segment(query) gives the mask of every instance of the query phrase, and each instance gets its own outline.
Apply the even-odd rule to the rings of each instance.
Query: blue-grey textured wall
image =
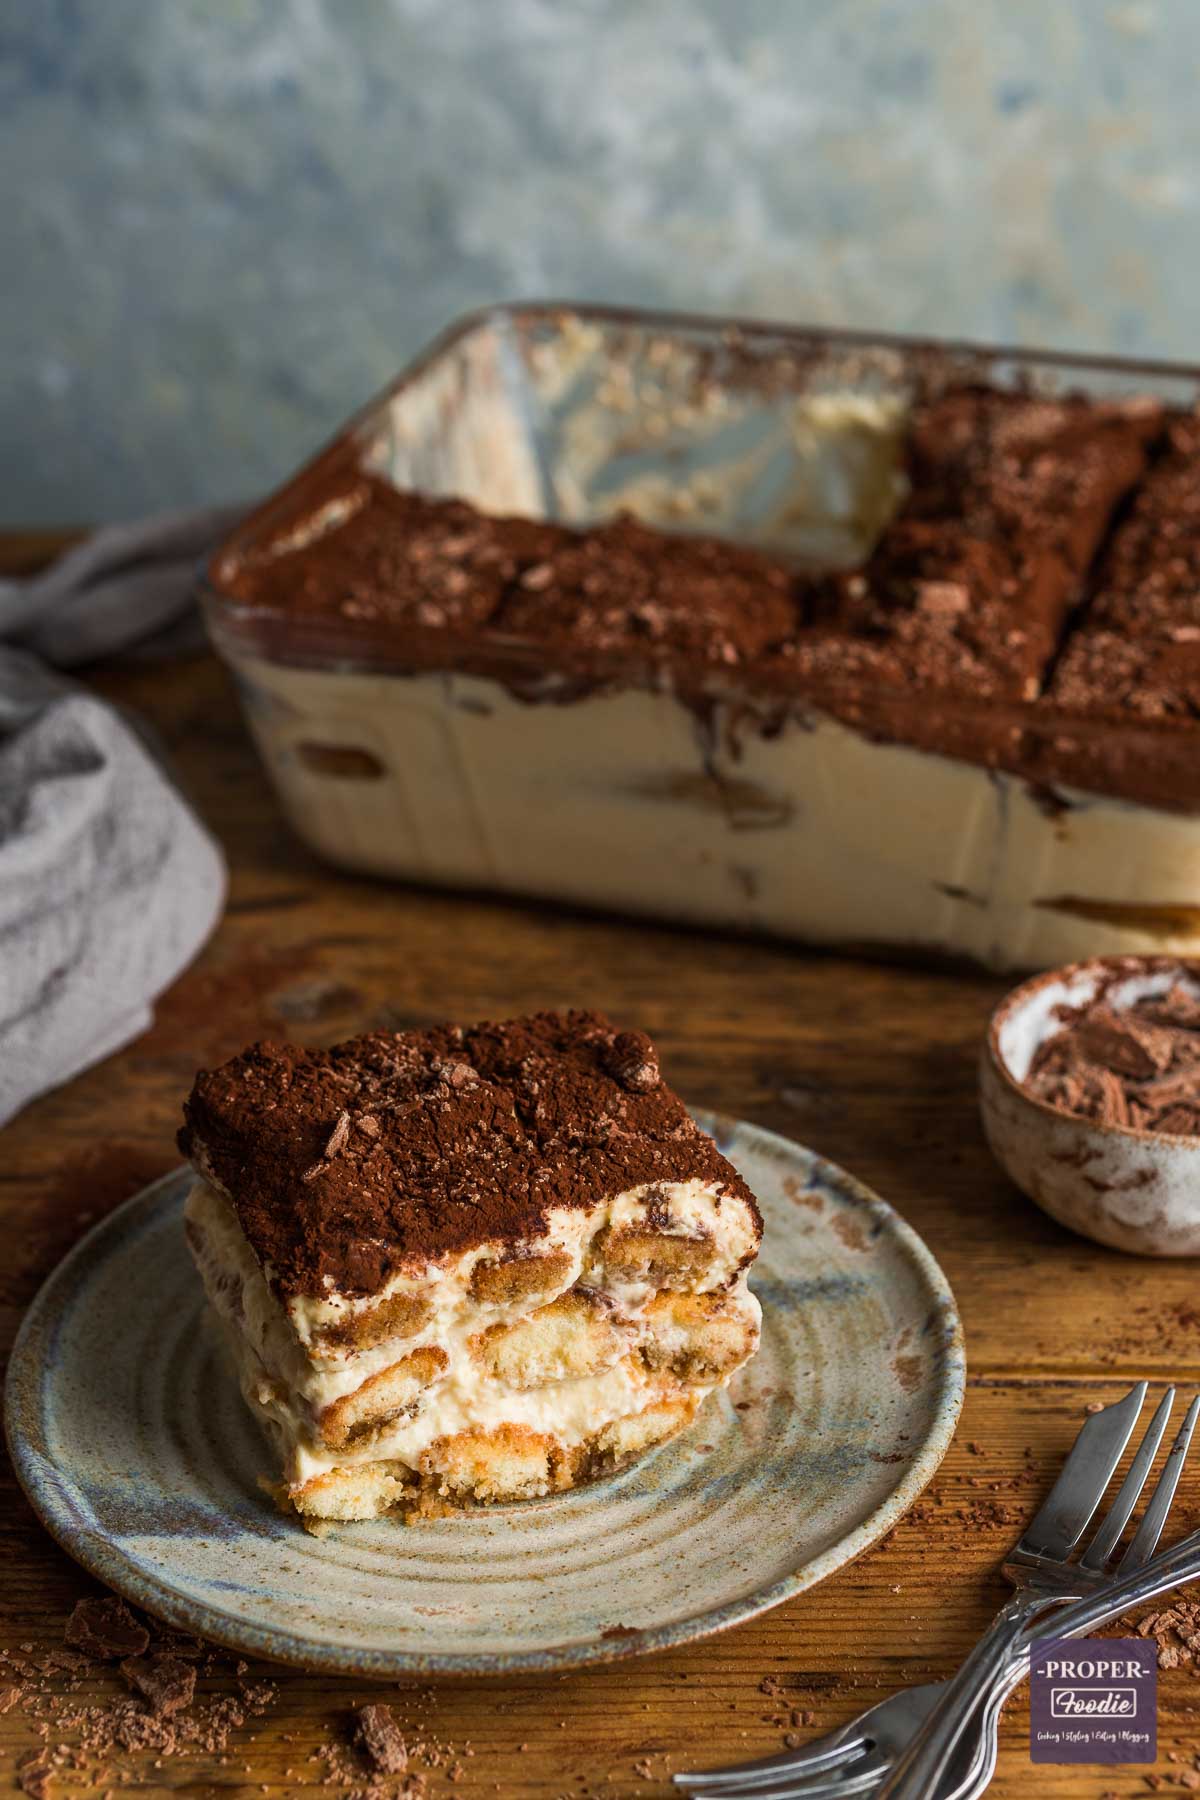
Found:
[[[1191,0],[157,0],[5,0],[0,20],[0,505],[9,521],[131,515],[151,506],[239,496],[272,483],[454,313],[487,299],[550,293],[1138,352],[1200,356],[1194,297],[1200,282],[1200,8]]]

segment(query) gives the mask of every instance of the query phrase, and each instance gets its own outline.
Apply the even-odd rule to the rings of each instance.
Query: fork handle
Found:
[[[1068,1605],[1054,1617],[1054,1635],[1079,1637],[1121,1617],[1124,1613],[1200,1576],[1200,1531],[1196,1531],[1145,1564]],[[987,1699],[990,1714],[988,1749],[965,1782],[938,1790],[938,1800],[975,1800],[989,1785],[996,1766],[996,1721],[1010,1693],[1029,1675],[1029,1653],[1036,1635],[1036,1629],[1015,1647],[1010,1667]],[[879,1800],[879,1789],[873,1799]]]
[[[970,1723],[982,1698],[1003,1680],[1018,1645],[1031,1621],[1041,1612],[1073,1596],[1023,1593],[1008,1601],[952,1679],[875,1796],[875,1800],[927,1800],[935,1793],[961,1736]]]

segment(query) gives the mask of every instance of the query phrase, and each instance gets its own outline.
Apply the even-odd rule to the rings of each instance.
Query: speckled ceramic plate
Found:
[[[763,1347],[727,1392],[711,1398],[689,1431],[614,1478],[562,1495],[410,1526],[384,1521],[339,1527],[320,1540],[274,1510],[256,1485],[269,1460],[209,1322],[180,1227],[186,1172],[166,1176],[105,1219],[65,1259],[29,1309],[11,1359],[5,1401],[10,1448],[21,1482],[47,1528],[90,1572],[163,1619],[244,1652],[302,1666],[369,1676],[557,1669],[664,1648],[738,1623],[802,1591],[850,1561],[898,1521],[937,1468],[956,1426],[965,1381],[961,1332],[949,1287],[926,1248],[891,1209],[837,1168],[772,1132],[698,1114],[759,1197],[767,1228],[753,1283],[764,1308]]]

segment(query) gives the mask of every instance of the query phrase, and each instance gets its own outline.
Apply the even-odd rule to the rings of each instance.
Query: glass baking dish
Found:
[[[1008,970],[1121,951],[1200,951],[1200,818],[1188,811],[1041,781],[853,727],[809,697],[786,706],[727,677],[698,709],[655,674],[617,667],[586,691],[558,678],[543,644],[491,645],[486,672],[433,624],[384,639],[355,617],[292,614],[238,599],[229,576],[242,559],[287,556],[302,575],[297,532],[337,528],[306,502],[356,470],[429,495],[460,497],[488,514],[519,514],[582,527],[625,510],[670,532],[702,531],[765,549],[800,566],[845,567],[865,557],[900,495],[899,447],[907,403],[927,375],[1106,397],[1148,395],[1182,408],[1197,404],[1196,369],[547,303],[491,308],[452,327],[220,548],[201,587],[212,642],[234,670],[254,738],[294,827],[317,853],[348,868],[414,881],[510,892],[853,948],[949,955]],[[946,706],[946,746],[953,746],[953,705]]]

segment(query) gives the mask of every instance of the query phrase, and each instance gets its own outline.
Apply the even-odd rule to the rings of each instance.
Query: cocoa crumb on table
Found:
[[[52,1648],[39,1657],[0,1649],[0,1668],[14,1681],[0,1692],[0,1710],[24,1715],[42,1742],[19,1762],[16,1773],[21,1790],[39,1800],[65,1782],[94,1789],[115,1779],[122,1785],[145,1780],[147,1766],[158,1772],[174,1755],[228,1762],[227,1748],[236,1734],[267,1711],[278,1694],[273,1681],[246,1679],[250,1666],[191,1636],[142,1619],[117,1595],[97,1595],[78,1603],[63,1629],[70,1648]],[[200,1674],[238,1685],[238,1695],[219,1692],[196,1694]],[[102,1697],[83,1699],[79,1693],[85,1682]],[[118,1678],[125,1688],[113,1691]]]

